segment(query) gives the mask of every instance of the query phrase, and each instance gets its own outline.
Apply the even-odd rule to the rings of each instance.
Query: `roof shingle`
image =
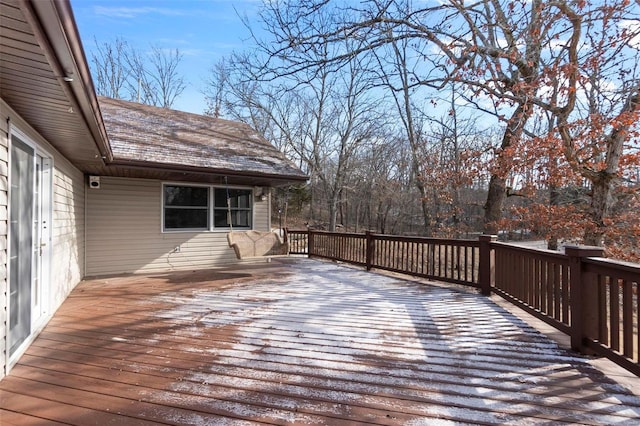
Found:
[[[230,172],[285,177],[295,180],[306,180],[306,175],[256,131],[246,124],[212,117],[103,97],[99,97],[99,103],[115,162],[131,162],[161,165],[170,165],[174,167],[199,168],[212,172]]]

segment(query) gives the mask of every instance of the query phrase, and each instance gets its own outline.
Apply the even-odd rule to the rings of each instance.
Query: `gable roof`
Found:
[[[262,136],[246,124],[212,117],[103,97],[98,97],[100,108],[113,154],[113,161],[109,166],[146,168],[159,170],[178,169],[205,174],[234,177],[237,182],[239,177],[251,178],[255,180],[288,181],[305,181],[307,176]]]

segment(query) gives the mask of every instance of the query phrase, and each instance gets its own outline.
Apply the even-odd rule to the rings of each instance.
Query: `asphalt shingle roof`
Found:
[[[305,174],[257,132],[246,124],[212,117],[103,97],[98,97],[100,107],[115,161],[141,162],[187,168],[201,168],[213,172],[233,171],[250,175],[284,176],[302,180],[306,178]]]

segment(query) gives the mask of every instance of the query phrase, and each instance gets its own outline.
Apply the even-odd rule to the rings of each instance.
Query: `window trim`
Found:
[[[161,233],[165,233],[169,234],[176,233],[203,233],[228,232],[233,228],[229,227],[215,227],[215,189],[236,189],[248,191],[250,195],[249,200],[249,209],[240,209],[245,211],[249,211],[250,227],[238,227],[234,226],[233,229],[244,230],[250,230],[254,229],[255,217],[255,202],[253,194],[253,187],[234,185],[229,186],[208,184],[183,182],[162,182],[160,190],[161,202]],[[200,187],[208,188],[208,203],[207,208],[208,228],[175,228],[167,229],[165,226],[165,186]]]

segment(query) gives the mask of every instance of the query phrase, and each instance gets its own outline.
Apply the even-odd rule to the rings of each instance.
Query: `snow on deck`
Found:
[[[91,410],[112,416],[123,424],[147,421],[172,424],[401,424],[413,425],[426,424],[640,424],[640,399],[596,370],[586,360],[563,349],[488,298],[457,288],[417,282],[308,259],[287,259],[244,271],[230,270],[214,279],[203,273],[121,278],[86,282],[80,285],[10,375],[0,383],[0,415],[31,415],[15,393],[50,404],[36,415],[69,423],[63,414],[55,414],[56,404],[77,405],[77,401],[54,391],[73,388],[77,397],[101,402],[81,404],[80,410]]]

